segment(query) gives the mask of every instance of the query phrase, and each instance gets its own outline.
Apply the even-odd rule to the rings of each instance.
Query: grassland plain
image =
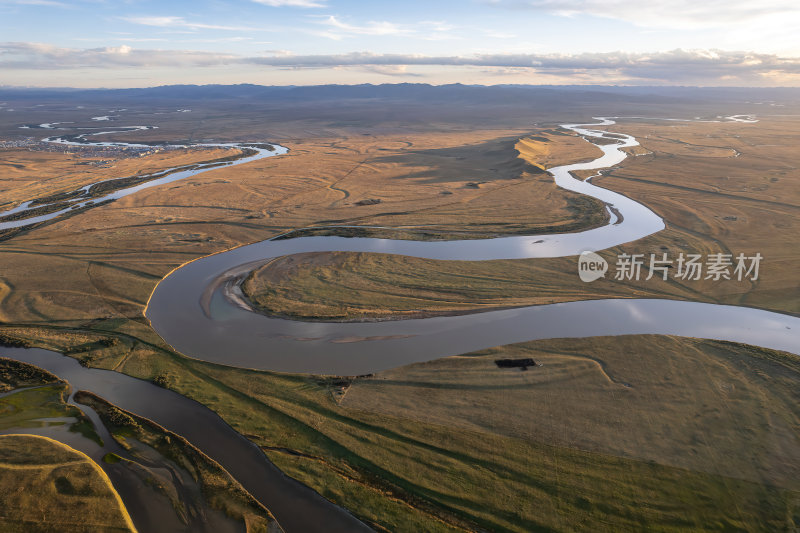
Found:
[[[157,339],[142,321],[142,310],[156,283],[174,267],[197,257],[279,234],[291,229],[323,224],[363,224],[433,225],[433,231],[459,231],[459,235],[493,235],[506,232],[576,229],[575,215],[581,211],[579,227],[594,226],[606,219],[602,206],[584,202],[579,196],[558,189],[541,169],[518,158],[514,147],[521,132],[489,130],[409,137],[363,137],[295,141],[289,154],[226,169],[213,170],[189,179],[152,189],[18,235],[1,243],[0,320],[16,323],[79,324],[128,330],[151,340]],[[597,149],[579,138],[542,131],[554,139],[541,160],[550,162],[594,158]],[[374,197],[380,190],[381,204],[356,206],[358,199]],[[467,184],[483,180],[476,188]]]
[[[189,359],[124,335],[112,346],[100,345],[101,334],[59,328],[2,327],[3,335],[21,342],[48,340],[48,347],[64,351],[96,367],[111,368],[164,385],[207,405],[263,450],[282,469],[382,531],[502,531],[571,530],[597,526],[621,530],[790,530],[800,524],[798,397],[800,362],[796,356],[737,344],[662,336],[636,336],[541,341],[519,344],[405,367],[362,378],[293,375],[238,369]],[[541,365],[526,370],[497,368],[495,359],[530,357]]]
[[[537,217],[542,224],[571,220],[568,210],[556,215],[549,205],[567,206],[541,191],[552,180],[532,169],[515,191],[501,178],[480,184],[497,161],[463,163],[473,170],[447,168],[479,150],[460,150],[459,155],[432,158],[428,172],[442,173],[453,195],[441,194],[444,184],[418,176],[415,166],[424,153],[410,153],[408,141],[426,150],[457,148],[492,140],[513,145],[531,130],[467,132],[296,139],[289,156],[208,174],[140,194],[36,230],[2,244],[4,293],[2,331],[14,339],[66,352],[88,364],[154,380],[210,406],[262,448],[281,468],[377,527],[391,531],[487,529],[501,531],[572,530],[600,523],[612,529],[790,529],[798,524],[797,490],[747,450],[756,441],[762,450],[782,449],[775,464],[793,464],[796,442],[796,400],[786,388],[797,381],[793,357],[737,345],[657,337],[629,337],[622,352],[651,366],[661,356],[675,356],[663,380],[646,370],[630,374],[643,380],[608,385],[610,377],[626,380],[625,368],[608,369],[605,359],[619,351],[620,339],[590,339],[587,346],[562,341],[507,347],[472,357],[448,358],[426,376],[424,366],[407,367],[366,379],[285,375],[228,368],[190,360],[167,350],[140,315],[152,287],[171,268],[195,257],[299,227],[328,223],[438,225],[440,230],[462,230],[485,195],[494,194],[481,231],[503,232],[522,217]],[[598,407],[594,414],[635,433],[621,446],[618,433],[597,430],[596,441],[580,441],[569,427],[590,422],[563,418],[558,388]],[[700,231],[672,227],[657,236],[655,250],[715,250],[720,244]],[[460,407],[450,417],[422,399],[436,391],[451,406],[468,397],[476,407],[475,420]],[[545,364],[526,372],[496,369],[494,357],[531,356]],[[790,272],[765,296],[766,306],[791,304]],[[524,415],[541,410],[552,415],[540,436],[536,419],[524,432]],[[777,216],[768,228],[785,244],[794,242],[780,225],[794,223]],[[640,406],[653,410],[636,425],[616,421]],[[679,461],[686,438],[701,452],[697,463]],[[704,212],[725,210],[730,197],[721,195],[702,206]],[[738,426],[737,414],[762,409],[763,419]],[[734,459],[714,452],[716,429],[720,431]],[[707,414],[706,425],[685,425],[687,412]],[[371,406],[363,398],[384,383],[388,391]],[[657,183],[638,185],[653,188],[653,201],[671,202]],[[564,259],[554,267],[575,277],[575,260]],[[788,143],[770,164],[792,166],[784,158],[793,150]],[[659,400],[677,402],[686,408],[679,417]],[[354,206],[381,190],[381,204]],[[540,369],[559,386],[535,384]],[[603,180],[615,179],[616,173],[649,154],[628,161]],[[486,412],[507,413],[494,424],[486,420]],[[707,360],[708,375],[687,363]],[[547,199],[519,209],[520,198]],[[498,378],[528,381],[492,385]],[[772,247],[762,233],[750,238]],[[503,162],[517,155],[503,147]],[[595,375],[594,388],[580,380]],[[407,154],[402,163],[385,159]],[[705,286],[687,290],[694,298]],[[700,195],[687,190],[687,203]],[[674,414],[662,421],[660,411]],[[743,474],[727,465],[739,464]]]
[[[800,258],[800,195],[800,156],[794,148],[800,140],[800,123],[796,118],[768,117],[755,124],[727,123],[623,123],[609,129],[634,134],[642,144],[633,157],[593,180],[596,184],[623,192],[648,206],[665,219],[668,229],[655,235],[601,252],[613,267],[608,277],[588,285],[579,281],[575,258],[472,262],[446,262],[376,254],[330,253],[280,258],[251,275],[244,287],[251,300],[268,313],[307,319],[342,320],[423,316],[604,297],[664,297],[757,307],[793,314],[800,314],[800,282],[795,273]],[[646,264],[651,254],[676,260],[680,254],[698,253],[704,258],[715,253],[753,255],[760,252],[764,256],[758,281],[661,279],[659,274],[647,281],[647,263],[639,280],[613,279],[614,264],[621,253],[644,255]],[[533,154],[521,149],[522,158]]]
[[[134,176],[229,156],[240,151],[232,149],[204,148],[193,148],[164,151],[142,157],[134,156],[120,152],[115,157],[83,156],[78,149],[65,147],[63,152],[43,151],[20,149],[4,149],[0,169],[2,176],[0,180],[0,210],[5,210],[25,201],[69,192],[97,181]]]
[[[0,484],[3,504],[0,508],[0,528],[7,533],[56,532],[73,533],[114,532],[132,532],[136,530],[120,498],[103,470],[86,455],[64,444],[46,437],[30,435],[0,435]]]

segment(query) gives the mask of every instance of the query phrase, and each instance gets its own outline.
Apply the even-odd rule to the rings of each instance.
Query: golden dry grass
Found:
[[[166,190],[143,191],[138,207],[163,203],[172,206],[187,206],[202,186],[203,201],[192,214],[185,209],[171,210],[174,220],[182,220],[175,212],[193,216],[209,215],[212,220],[227,214],[229,219],[242,219],[242,212],[249,216],[248,223],[256,226],[289,229],[324,224],[384,225],[393,226],[434,226],[442,230],[466,230],[472,223],[485,232],[500,231],[510,222],[530,227],[570,222],[574,217],[565,200],[573,196],[556,188],[549,177],[518,159],[513,145],[525,132],[504,130],[425,134],[417,136],[379,136],[296,140],[290,143],[290,154],[208,174],[174,184]],[[571,156],[590,157],[597,149],[581,140],[558,134],[552,142],[561,142],[563,136],[578,151]],[[238,213],[205,211],[201,208],[240,208]],[[358,206],[357,202],[368,199],[380,199],[381,204]],[[223,173],[231,183],[216,181]]]
[[[602,151],[578,136],[566,130],[553,129],[539,131],[531,135],[522,137],[515,143],[514,147],[525,161],[544,170],[563,165],[584,162],[602,156]]]
[[[538,305],[591,298],[676,297],[687,299],[696,297],[691,291],[657,279],[645,283],[625,280],[601,280],[589,286],[580,280],[573,260],[441,261],[386,254],[334,252],[301,254],[278,258],[255,270],[242,285],[243,291],[257,308],[265,313],[309,320],[365,320],[375,318],[411,318],[447,314],[456,314],[508,307]]]
[[[227,156],[240,152],[237,150],[193,148],[184,150],[166,151],[142,157],[121,157],[117,158],[81,157],[77,154],[16,149],[1,149],[0,173],[2,177],[0,181],[0,210],[4,210],[22,202],[73,190],[98,181],[150,173],[166,169]],[[89,164],[107,161],[103,166]]]
[[[538,341],[506,346],[381,372],[372,378],[356,380],[340,402],[345,407],[460,428],[647,461],[800,491],[800,407],[800,393],[796,387],[800,374],[800,358],[723,342],[650,335]],[[531,357],[540,365],[526,370],[497,368],[496,359]]]
[[[17,323],[86,324],[113,329],[118,327],[156,341],[150,329],[137,321],[156,282],[173,268],[193,258],[269,237],[293,228],[324,223],[385,224],[438,224],[441,231],[470,229],[478,234],[564,227],[575,224],[575,198],[557,189],[548,175],[526,170],[535,168],[518,159],[514,146],[523,131],[481,130],[437,135],[366,137],[296,140],[289,154],[231,168],[212,170],[195,177],[145,191],[14,237],[0,244],[3,267],[0,274],[4,295],[1,320]],[[572,157],[593,158],[596,149],[578,138],[545,132],[551,164],[580,148]],[[374,206],[353,206],[360,198],[380,196],[384,201]],[[589,221],[602,210],[592,208],[582,214]],[[475,189],[464,185],[475,180],[487,182]],[[570,149],[557,148],[564,141]],[[439,194],[448,189],[452,195]]]
[[[652,208],[667,223],[667,229],[644,239],[599,253],[614,267],[618,253],[667,255],[674,260],[681,253],[751,255],[761,253],[763,257],[758,281],[718,280],[616,280],[608,278],[589,284],[578,281],[576,258],[480,262],[449,262],[370,254],[324,254],[278,260],[260,270],[246,285],[252,299],[268,312],[289,316],[325,319],[352,319],[393,316],[414,316],[604,297],[663,297],[752,306],[794,314],[800,313],[800,282],[795,271],[800,259],[800,187],[800,154],[794,148],[800,140],[800,123],[795,119],[768,118],[756,124],[724,123],[625,123],[611,127],[616,131],[634,133],[647,155],[629,158],[609,173],[595,179],[595,183],[626,194]],[[269,284],[258,281],[262,275]],[[595,172],[585,171],[583,178]]]
[[[0,527],[4,532],[13,533],[50,532],[79,533],[123,531],[127,532],[136,531],[121,500],[103,470],[86,455],[62,443],[45,437],[30,435],[2,435],[0,439]]]
[[[700,293],[721,301],[778,310],[796,314],[800,313],[800,283],[796,267],[800,260],[800,153],[795,148],[800,141],[800,121],[792,117],[762,117],[760,122],[753,124],[730,123],[655,124],[626,124],[612,127],[635,135],[652,154],[631,159],[609,174],[598,179],[597,185],[621,191],[650,207],[665,218],[669,231],[646,240],[639,248],[667,245],[673,253],[680,250],[681,242],[699,238],[713,251],[753,254],[759,251],[764,257],[760,279],[751,285],[734,282],[706,282],[692,287]],[[728,153],[727,157],[720,157],[720,149]],[[632,243],[627,249],[636,249],[638,245]]]

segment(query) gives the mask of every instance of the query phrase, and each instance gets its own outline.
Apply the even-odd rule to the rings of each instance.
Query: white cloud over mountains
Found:
[[[0,69],[36,70],[49,69],[97,68],[110,69],[128,67],[161,67],[170,66],[199,67],[238,63],[242,61],[241,57],[229,54],[219,54],[195,51],[135,49],[127,45],[112,47],[82,49],[66,48],[40,43],[0,43]]]
[[[774,80],[800,77],[800,58],[758,53],[711,50],[676,50],[654,53],[612,52],[608,53],[554,54],[489,54],[465,56],[437,56],[393,54],[354,53],[331,55],[296,55],[282,53],[260,56],[251,56],[187,50],[157,50],[137,49],[125,46],[82,49],[64,48],[38,43],[0,43],[0,69],[19,69],[26,70],[94,68],[117,69],[174,67],[197,68],[216,66],[244,66],[250,68],[307,69],[359,68],[394,76],[405,73],[413,77],[415,67],[460,68],[485,69],[500,74],[507,72],[565,76],[576,75],[585,79],[587,75],[601,82],[604,78],[633,83],[674,84],[774,84]]]

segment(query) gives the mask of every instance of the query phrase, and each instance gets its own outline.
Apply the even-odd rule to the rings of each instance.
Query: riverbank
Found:
[[[800,464],[790,427],[800,421],[795,390],[800,364],[795,356],[742,345],[660,336],[630,336],[525,343],[405,367],[367,377],[325,377],[253,371],[200,362],[142,346],[131,352],[125,343],[75,354],[97,366],[114,368],[149,380],[162,375],[169,387],[212,408],[286,472],[370,523],[393,531],[415,526],[430,531],[457,531],[479,528],[501,531],[528,531],[532,528],[573,529],[600,519],[622,529],[660,528],[676,524],[697,529],[721,521],[747,530],[767,531],[786,526],[797,498],[796,474],[786,466]],[[526,370],[497,368],[496,358],[532,358],[539,365]],[[24,338],[59,337],[31,330]],[[63,336],[64,349],[79,340]]]
[[[59,377],[64,373],[56,366],[49,367],[60,376],[19,360],[31,354],[23,349],[0,348],[0,354],[9,355],[13,359],[0,358],[0,385],[14,387],[13,391],[0,396],[0,444],[3,434],[16,434],[45,439],[76,449],[95,465],[121,505],[126,517],[130,513],[134,527],[143,532],[237,533],[277,533],[281,531],[273,516],[249,494],[218,464],[180,437],[145,419],[120,410],[99,397],[76,389]],[[83,507],[91,531],[100,530],[102,521],[114,507],[100,498],[100,492],[77,489],[71,496],[96,496],[85,500]],[[59,467],[63,486],[87,486],[82,476]],[[14,509],[16,518],[27,500],[7,493],[0,498]],[[5,453],[8,461],[15,463],[21,459],[20,451],[0,446],[0,454]],[[31,498],[48,498],[51,493],[46,487],[31,488]],[[66,501],[62,508],[68,512],[78,503]],[[64,525],[74,523],[64,514],[61,519]],[[106,513],[96,513],[96,505],[104,506]],[[113,342],[106,342],[104,347],[113,347]]]
[[[315,254],[313,261],[302,258],[280,258],[255,272],[243,287],[253,305],[274,316],[306,320],[365,320],[413,318],[478,312],[492,309],[575,300],[614,297],[655,297],[747,306],[800,316],[800,293],[793,267],[799,260],[796,236],[800,199],[793,185],[799,160],[790,148],[798,139],[797,123],[789,118],[774,118],[751,124],[690,122],[668,126],[652,121],[632,121],[608,129],[633,132],[644,144],[642,155],[627,158],[623,164],[594,178],[594,183],[624,192],[651,207],[667,220],[667,229],[644,239],[600,252],[613,269],[605,278],[589,284],[578,281],[576,258],[486,262],[451,262],[375,254]],[[765,257],[757,282],[733,280],[662,280],[659,274],[647,281],[650,253],[659,258],[666,252],[673,262],[682,254],[713,255],[759,252]],[[642,254],[645,261],[639,280],[613,280],[614,265],[621,254]],[[351,291],[365,291],[360,303]],[[272,284],[268,287],[258,281],[261,275]],[[597,172],[585,171],[576,173],[584,178]],[[347,264],[346,268],[336,271],[334,264]],[[497,279],[497,291],[490,283]]]

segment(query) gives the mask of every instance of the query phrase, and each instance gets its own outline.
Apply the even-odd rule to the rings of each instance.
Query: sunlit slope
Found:
[[[10,533],[23,533],[51,531],[69,533],[132,532],[136,531],[121,500],[103,470],[86,455],[62,443],[45,437],[29,435],[6,435],[0,437],[0,530]]]

